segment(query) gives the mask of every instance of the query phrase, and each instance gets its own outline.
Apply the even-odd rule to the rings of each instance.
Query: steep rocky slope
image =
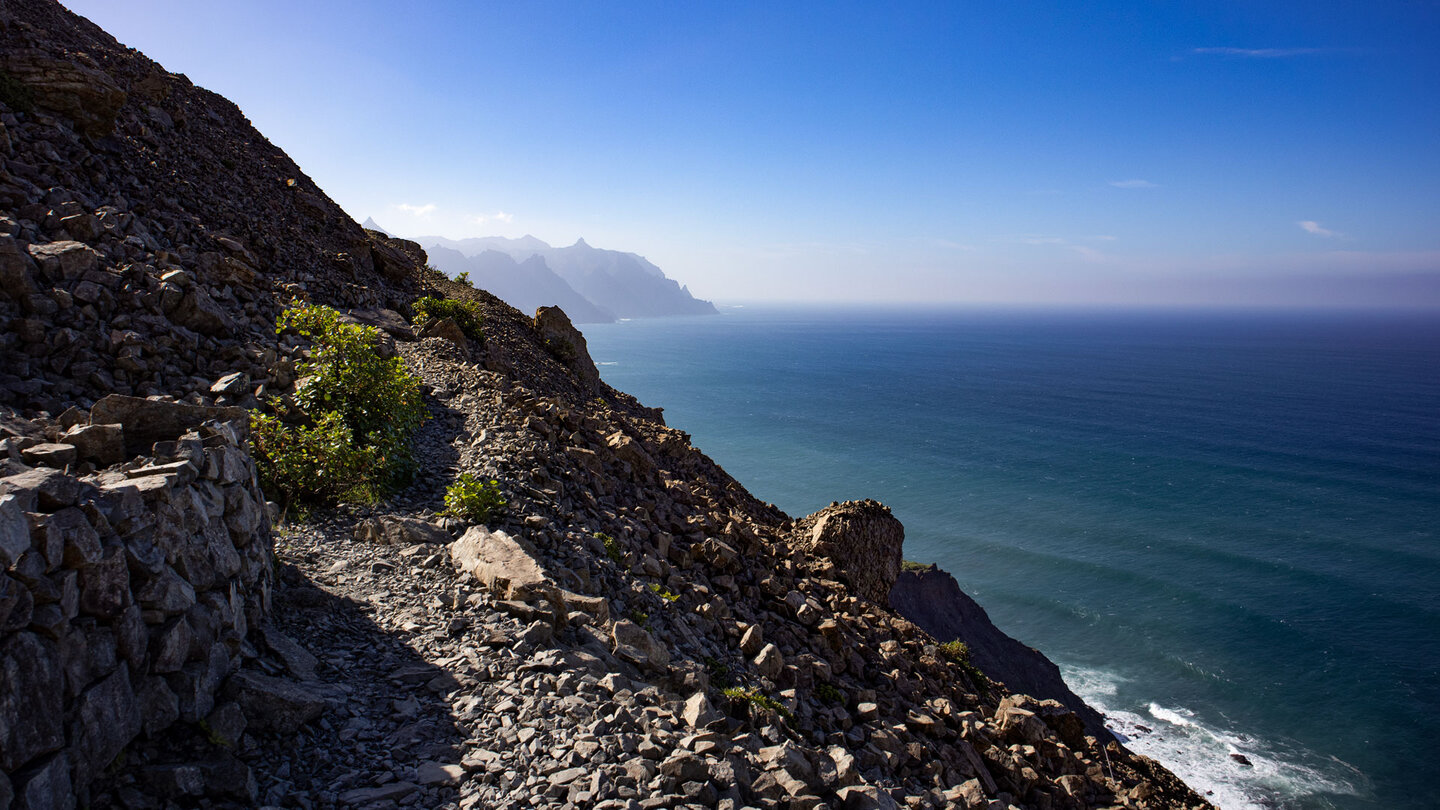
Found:
[[[879,503],[842,503],[799,522],[756,500],[653,410],[604,385],[567,317],[552,309],[528,318],[488,294],[425,271],[419,246],[360,230],[225,100],[188,84],[48,0],[7,0],[0,11],[0,563],[0,808],[223,806],[346,807],[1199,807],[1205,802],[1153,762],[1086,735],[1082,719],[1061,704],[1010,694],[889,608],[904,531]],[[316,512],[308,522],[280,525],[259,505],[242,406],[288,389],[304,344],[274,335],[275,315],[295,296],[334,306],[384,330],[389,344],[424,381],[430,417],[416,437],[421,469],[411,487],[376,506]],[[410,300],[427,293],[475,300],[486,315],[484,341],[419,334],[406,320]],[[438,515],[445,486],[464,470],[498,480],[509,505],[485,527]]]

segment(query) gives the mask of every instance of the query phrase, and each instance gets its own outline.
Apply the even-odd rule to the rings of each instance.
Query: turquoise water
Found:
[[[873,497],[888,503],[907,527],[906,557],[941,563],[984,605],[999,626],[1060,662],[1072,687],[1101,708],[1134,748],[1162,760],[1223,807],[1416,808],[1440,806],[1440,794],[1427,772],[1440,725],[1440,318],[1412,315],[815,310],[727,307],[720,317],[659,319],[586,327],[590,350],[607,382],[667,411],[665,417],[757,495],[797,517],[843,499]]]

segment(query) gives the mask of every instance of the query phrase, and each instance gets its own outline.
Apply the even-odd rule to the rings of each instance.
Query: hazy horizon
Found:
[[[1036,2],[977,9],[927,2],[882,8],[757,4],[675,7],[661,3],[430,3],[404,9],[376,2],[290,4],[261,0],[239,15],[224,5],[147,0],[126,4],[73,0],[65,4],[176,72],[229,98],[358,222],[370,217],[397,234],[442,234],[449,238],[534,235],[556,246],[576,242],[641,254],[702,298],[717,300],[931,301],[1024,304],[1440,308],[1440,74],[1440,8],[1433,4],[1192,4],[1100,9]]]

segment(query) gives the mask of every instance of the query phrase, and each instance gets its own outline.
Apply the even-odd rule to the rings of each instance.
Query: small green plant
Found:
[[[944,656],[960,666],[977,685],[983,684],[988,678],[970,661],[970,649],[966,643],[956,639],[939,645],[939,650]]]
[[[814,693],[820,700],[826,703],[835,704],[839,704],[843,702],[843,695],[837,688],[830,684],[823,682],[815,686]]]
[[[463,284],[470,285],[469,274],[467,270],[458,274],[455,278],[456,281]]]
[[[722,690],[723,695],[733,701],[744,701],[764,710],[775,712],[789,722],[794,722],[794,715],[782,704],[774,699],[755,690],[738,687],[730,687]]]
[[[439,298],[427,296],[419,299],[412,305],[415,315],[414,322],[422,325],[431,321],[449,318],[457,324],[467,337],[478,341],[483,339],[483,316],[478,305],[474,302]]]
[[[901,571],[908,571],[912,572],[917,571],[924,571],[930,569],[932,564],[922,563],[910,560],[902,560]]]
[[[680,596],[670,591],[657,583],[652,583],[648,585],[650,590],[661,598],[671,603],[677,602]]]
[[[623,563],[624,558],[624,554],[615,538],[603,532],[595,532],[594,537],[601,540],[607,555],[612,561],[618,564]]]
[[[632,608],[627,614],[630,620],[643,628],[648,628],[648,621],[649,615],[637,608]]]
[[[428,416],[417,379],[398,357],[384,357],[380,351],[380,330],[347,322],[330,307],[295,303],[277,321],[278,334],[290,330],[311,341],[309,356],[296,367],[301,380],[294,393],[295,407],[269,414],[252,412],[252,448],[266,493],[288,506],[295,502],[372,501],[409,480],[415,466],[409,437]]]
[[[498,481],[493,479],[483,480],[469,473],[463,473],[447,488],[444,500],[445,506],[443,513],[449,515],[479,523],[486,523],[494,513],[505,506],[506,502],[500,493]]]

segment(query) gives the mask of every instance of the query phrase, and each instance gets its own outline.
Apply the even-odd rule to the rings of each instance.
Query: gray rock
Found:
[[[122,426],[117,424],[87,424],[72,426],[62,437],[65,442],[74,446],[80,459],[90,461],[100,467],[107,467],[125,460],[125,446]]]
[[[698,692],[686,700],[681,716],[685,723],[692,728],[699,730],[707,728],[718,721],[722,721],[724,717],[712,704],[704,692]]]
[[[279,657],[289,673],[302,681],[315,680],[318,659],[293,640],[268,623],[260,628],[261,635],[267,647]]]
[[[14,775],[16,810],[71,810],[76,806],[71,777],[71,761],[62,751]]]
[[[889,508],[875,501],[847,501],[828,507],[804,519],[798,524],[797,545],[819,556],[829,558],[847,581],[856,595],[881,605],[888,605],[890,592],[901,570],[904,527],[891,513]]]
[[[453,542],[449,532],[434,523],[415,518],[395,516],[383,516],[364,520],[357,525],[355,535],[357,540],[399,546],[409,546],[419,544],[447,545]]]
[[[247,721],[254,727],[286,734],[293,733],[303,724],[319,717],[326,708],[326,701],[320,693],[295,682],[242,670],[232,675],[226,684],[224,695],[238,704],[244,711]]]
[[[642,667],[662,671],[667,667],[670,660],[669,651],[640,626],[628,620],[618,620],[612,628],[613,651],[617,657]]]
[[[0,644],[0,682],[6,686],[0,690],[0,769],[12,772],[41,755],[59,750],[65,743],[62,719],[64,688],[62,673],[54,644],[43,640],[33,633],[19,632]]]
[[[20,499],[12,494],[0,495],[0,570],[7,569],[30,547],[31,541],[29,524],[20,507]]]
[[[76,448],[72,445],[61,443],[41,443],[21,450],[21,455],[25,462],[32,465],[62,469],[75,462],[78,456]]]
[[[399,781],[377,787],[354,789],[340,794],[338,798],[340,805],[362,806],[387,801],[396,802],[407,797],[416,792],[419,788],[416,784],[406,781]]]
[[[142,726],[140,707],[131,688],[127,669],[122,667],[84,692],[78,703],[70,727],[70,744],[67,750],[73,759],[77,775],[84,779],[97,777],[131,740],[140,733]]]

